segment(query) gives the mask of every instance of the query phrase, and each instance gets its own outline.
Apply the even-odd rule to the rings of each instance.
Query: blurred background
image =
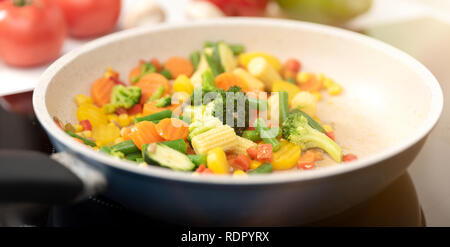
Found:
[[[164,23],[175,23],[240,16],[293,19],[336,26],[361,33],[389,43],[407,52],[427,66],[440,82],[446,99],[450,96],[450,72],[447,68],[450,60],[450,0],[121,0],[0,0],[0,148],[34,149],[51,152],[51,146],[33,116],[31,102],[32,91],[41,73],[58,57],[92,40],[113,32],[144,26],[150,27]],[[450,156],[450,118],[449,105],[446,100],[442,118],[409,171],[428,225],[435,226],[450,226],[450,180],[446,177],[450,172],[449,164]],[[398,193],[382,200],[394,200],[403,197]],[[10,131],[12,126],[22,133]]]

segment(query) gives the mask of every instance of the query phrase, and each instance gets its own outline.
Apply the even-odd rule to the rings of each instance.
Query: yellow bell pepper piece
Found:
[[[92,135],[93,138],[100,144],[104,145],[108,145],[113,144],[116,139],[120,137],[120,130],[115,124],[111,123],[107,124],[98,126],[93,128]]]
[[[273,153],[273,158],[272,163],[274,171],[275,170],[284,170],[293,168],[297,163],[297,162],[301,155],[301,150],[300,146],[291,143],[285,140],[281,140],[281,147],[278,151]]]
[[[238,62],[240,65],[244,65],[242,66],[247,67],[251,60],[256,57],[262,57],[266,59],[273,68],[277,71],[281,71],[282,67],[280,60],[273,56],[266,53],[260,52],[247,52],[249,53],[244,53],[238,56]]]
[[[210,170],[216,174],[228,174],[230,170],[230,168],[226,158],[226,155],[222,148],[218,147],[212,149],[207,152],[207,165]]]
[[[98,107],[94,105],[88,104],[82,104],[78,109],[76,114],[79,121],[86,120],[86,119],[90,121],[91,125],[94,127],[102,125],[106,125],[108,123],[108,119],[105,113]]]
[[[189,95],[193,93],[194,87],[190,79],[185,75],[179,75],[174,82],[173,86],[173,90],[176,92],[185,92],[189,94]]]
[[[276,80],[272,85],[272,92],[286,91],[288,94],[289,100],[289,104],[291,104],[293,97],[301,91],[299,87],[291,83],[284,81],[280,80]]]

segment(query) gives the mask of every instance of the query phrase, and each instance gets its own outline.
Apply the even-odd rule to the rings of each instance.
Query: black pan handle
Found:
[[[51,157],[41,153],[30,151],[24,151],[4,150],[0,152],[0,203],[34,203],[50,205],[68,203],[83,199],[90,195],[97,193],[105,189],[106,185],[105,178],[101,173],[85,164],[68,153],[59,153],[55,154]]]

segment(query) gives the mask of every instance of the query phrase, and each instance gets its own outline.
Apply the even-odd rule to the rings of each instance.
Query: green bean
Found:
[[[221,67],[220,64],[217,64],[214,57],[214,54],[211,55],[204,53],[204,55],[210,68],[212,73],[213,73],[214,77],[222,73],[223,72]]]
[[[198,155],[187,155],[188,157],[197,167],[201,165],[202,164],[206,165],[207,160],[206,159],[206,155],[200,154]]]
[[[272,164],[265,162],[267,163],[263,163],[262,165],[255,169],[251,171],[247,172],[247,173],[251,175],[254,174],[263,174],[272,173],[273,168]]]
[[[273,152],[274,152],[278,151],[281,147],[281,143],[276,139],[276,135],[274,135],[273,130],[269,129],[261,118],[260,118],[256,120],[254,125],[256,130],[257,130],[260,135],[260,136],[264,142],[264,143],[271,144]]]
[[[191,63],[193,64],[194,68],[194,70],[196,70],[200,61],[201,57],[201,55],[200,51],[195,51],[191,53],[190,56]]]
[[[287,117],[289,113],[288,97],[288,93],[285,91],[279,91],[279,113],[280,121],[282,124]]]
[[[165,145],[182,153],[186,154],[187,152],[187,145],[185,141],[181,139],[177,139],[177,140],[162,142],[160,143],[164,145]]]
[[[66,131],[67,134],[72,137],[82,140],[84,144],[88,145],[92,147],[96,147],[96,146],[95,142],[94,142],[90,140],[80,136],[70,131]]]
[[[250,140],[256,142],[256,141],[260,141],[261,139],[259,132],[255,130],[245,130],[242,135],[242,137]]]
[[[163,70],[159,73],[165,77],[165,78],[169,80],[172,79],[172,75],[170,71],[165,69]]]
[[[241,44],[229,44],[230,49],[232,50],[233,54],[237,56],[238,55],[239,55],[244,52],[244,48],[245,49],[243,45]]]
[[[165,118],[170,118],[172,115],[172,111],[168,110],[166,110],[156,113],[154,113],[149,115],[137,118],[135,120],[136,124],[137,122],[146,121],[153,121],[153,122],[161,120]]]
[[[165,87],[161,85],[161,86],[158,87],[156,91],[148,100],[149,101],[151,101],[161,98],[165,91]]]
[[[290,112],[292,113],[298,112],[307,119],[309,125],[313,128],[323,133],[327,132],[326,131],[318,122],[306,113],[302,111],[299,109],[295,109]]]
[[[139,150],[139,152],[132,153],[125,156],[127,157],[124,157],[128,160],[132,161],[136,161],[137,159],[142,158],[142,154]]]
[[[133,153],[139,152],[140,151],[137,146],[136,146],[132,140],[128,140],[111,146],[111,150],[112,150],[124,153],[126,155]]]
[[[102,146],[99,150],[99,151],[104,153],[109,154],[111,153],[111,148],[107,146]]]
[[[268,107],[268,103],[267,100],[263,99],[259,99],[252,97],[246,97],[248,98],[249,106],[252,109],[256,109],[262,111],[266,111]]]

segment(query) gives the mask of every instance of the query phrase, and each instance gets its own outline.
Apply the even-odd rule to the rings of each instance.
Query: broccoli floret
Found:
[[[135,105],[135,104],[139,103],[141,96],[141,88],[133,86],[126,87],[122,85],[116,85],[118,86],[114,86],[112,91],[110,104],[105,105],[105,110],[109,113],[113,112],[117,109],[121,107],[128,109]]]
[[[217,97],[214,101],[214,116],[220,119],[223,123],[228,125],[233,128],[238,136],[242,136],[243,132],[249,125],[249,104],[248,97],[242,91],[240,87],[233,86],[235,87],[230,87],[227,91],[220,94],[221,97]],[[226,107],[231,105],[232,103],[233,107]]]
[[[196,88],[191,96],[191,103],[195,106],[209,102],[214,102],[213,107],[213,116],[221,120],[223,124],[227,124],[234,129],[237,135],[242,136],[243,132],[249,125],[249,108],[248,97],[242,91],[240,87],[235,86],[230,88],[226,91],[217,87],[214,81],[214,76],[210,70],[206,70],[202,75],[202,88]],[[227,108],[227,105],[231,105],[232,103],[234,107]],[[237,107],[242,104],[244,106]]]
[[[167,97],[160,98],[155,105],[157,107],[165,107],[171,105],[171,97],[169,96],[165,96]]]
[[[314,147],[320,148],[327,152],[336,162],[341,162],[342,158],[342,151],[339,145],[338,145],[331,139],[326,135],[310,126],[307,118],[297,111],[294,111],[289,114],[287,118],[282,124],[282,132],[283,138],[293,143],[299,145],[303,149],[316,148]]]

